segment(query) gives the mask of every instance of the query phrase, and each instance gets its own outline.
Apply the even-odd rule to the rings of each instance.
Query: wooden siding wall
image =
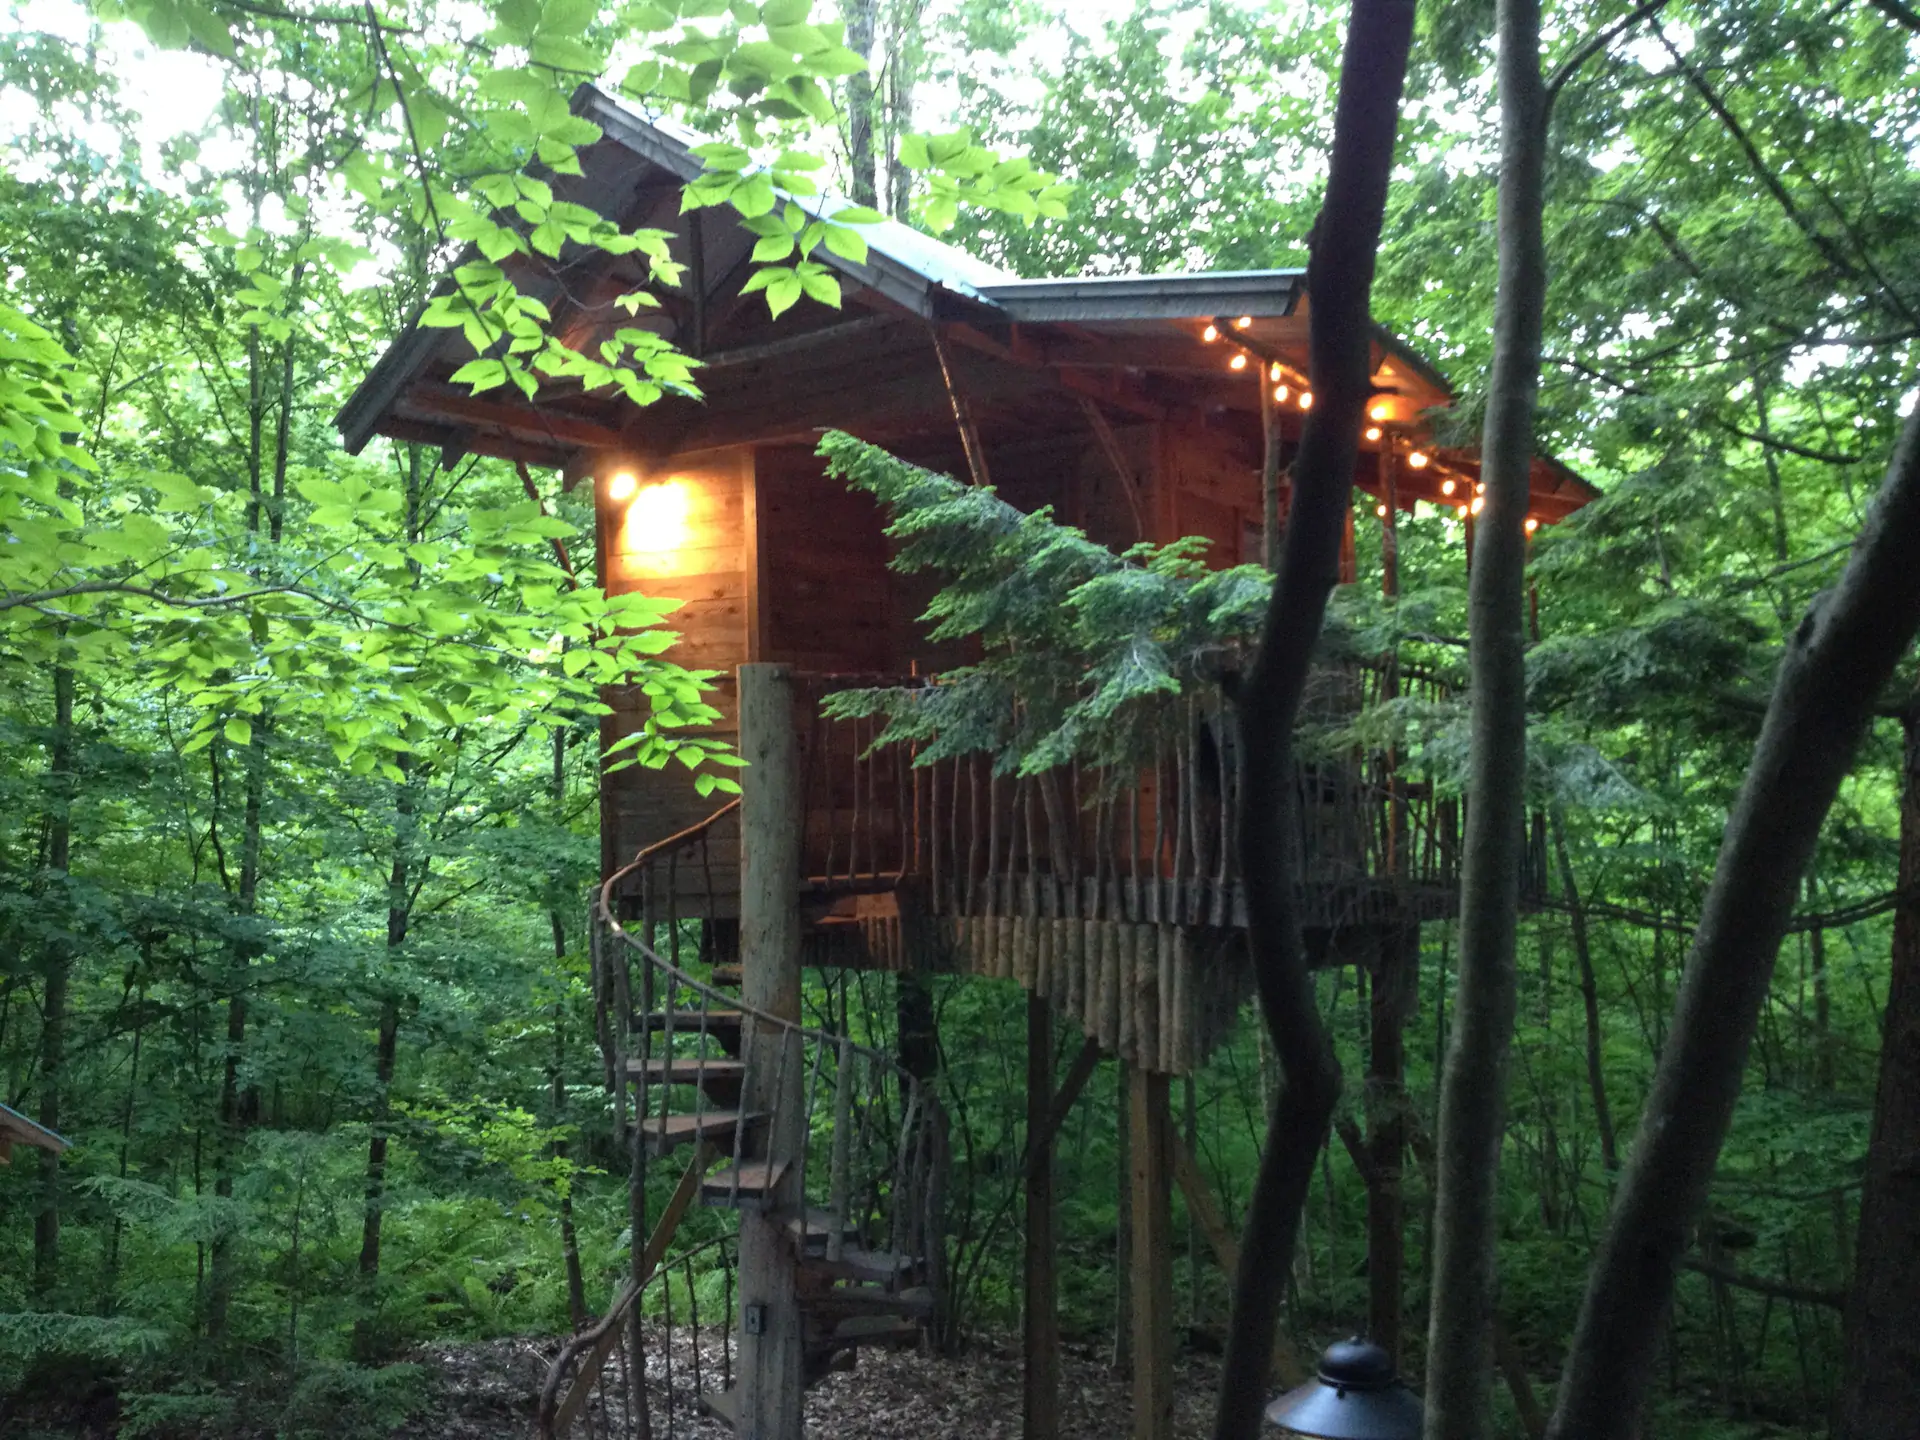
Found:
[[[681,456],[647,476],[639,494],[624,507],[600,502],[600,571],[610,592],[672,597],[687,602],[666,621],[681,636],[665,657],[690,668],[719,670],[710,700],[723,714],[713,733],[730,742],[737,738],[737,698],[734,667],[748,657],[753,585],[753,452],[745,446]],[[676,763],[663,771],[632,766],[613,777],[603,821],[603,859],[623,864],[642,846],[677,832],[710,814],[720,802],[697,794],[690,773]],[[643,696],[614,690],[607,698],[615,713],[603,723],[604,742],[610,744],[637,729],[646,711]],[[738,851],[722,845],[714,854],[731,879]]]
[[[753,658],[790,664],[798,670],[820,674],[895,672],[907,668],[896,652],[897,632],[881,511],[872,499],[824,476],[820,459],[802,447],[762,447],[755,456],[761,573],[762,642]]]

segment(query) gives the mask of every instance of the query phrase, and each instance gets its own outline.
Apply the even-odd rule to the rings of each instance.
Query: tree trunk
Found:
[[[1609,1176],[1619,1169],[1617,1141],[1604,1074],[1601,1020],[1586,912],[1577,885],[1560,815],[1554,813],[1550,821],[1555,858],[1562,877],[1564,894],[1568,908],[1574,949],[1579,969],[1585,1028],[1586,1071],[1603,1166]]]
[[[1471,741],[1462,870],[1460,953],[1453,1029],[1440,1086],[1425,1424],[1428,1440],[1477,1440],[1489,1430],[1498,1239],[1497,1185],[1505,1123],[1508,1061],[1515,1015],[1519,882],[1525,826],[1525,536],[1546,282],[1543,225],[1546,94],[1539,70],[1539,0],[1500,0],[1498,78],[1502,131],[1498,216],[1499,264],[1492,367],[1483,435],[1482,477],[1486,493],[1469,578]]]
[[[1920,883],[1920,713],[1904,716],[1898,883],[1903,896],[1895,913],[1890,986],[1886,1005],[1878,1087],[1866,1165],[1855,1254],[1857,1259],[1846,1311],[1842,1374],[1834,1435],[1837,1440],[1908,1440],[1920,1432],[1920,905],[1911,896]]]
[[[72,668],[58,664],[53,671],[54,721],[48,776],[47,878],[58,896],[50,896],[63,919],[60,928],[64,933],[48,945],[40,1037],[40,1090],[38,1122],[51,1131],[60,1126],[69,978],[73,950],[66,936],[73,931],[73,898],[70,880],[73,785],[72,731],[75,678]],[[36,1295],[47,1296],[57,1283],[61,1221],[61,1178],[58,1152],[40,1150],[40,1198],[35,1218],[33,1288]]]
[[[1316,396],[1292,470],[1292,501],[1261,645],[1236,697],[1245,768],[1238,841],[1246,888],[1248,943],[1262,1014],[1282,1069],[1284,1086],[1272,1111],[1239,1256],[1214,1432],[1215,1440],[1253,1440],[1260,1428],[1278,1312],[1317,1155],[1325,1140],[1340,1087],[1339,1066],[1319,1015],[1296,908],[1290,819],[1294,810],[1293,731],[1331,591],[1338,580],[1341,544],[1370,386],[1370,295],[1414,16],[1411,0],[1354,0],[1343,56],[1328,185],[1313,237],[1308,282],[1313,297],[1309,371]]]
[[[1558,1396],[1549,1440],[1609,1440],[1631,1434],[1657,1358],[1662,1323],[1691,1225],[1702,1208],[1740,1090],[1744,1067],[1781,941],[1823,822],[1886,684],[1920,624],[1920,567],[1911,562],[1920,527],[1920,409],[1908,416],[1882,488],[1837,585],[1816,599],[1786,646],[1750,768],[1730,820],[1676,1000],[1674,1022],[1662,1052],[1616,1202],[1591,1272]]]
[[[584,1279],[579,1253],[569,1179],[561,1188],[558,1209],[571,1324],[577,1333],[591,1319],[584,1292]],[[564,999],[557,998],[553,1008],[553,1058],[550,1077],[550,1097],[553,1125],[562,1126],[566,1108]],[[552,781],[556,825],[565,824],[566,778],[566,731],[556,726],[552,739]],[[557,904],[548,912],[559,981],[565,982],[566,934],[564,920]],[[555,1140],[552,1154],[561,1161],[568,1159],[569,1147],[564,1139]]]
[[[871,70],[861,70],[847,77],[848,140],[852,197],[857,205],[877,207],[877,164],[874,130],[874,93]],[[865,59],[871,59],[878,0],[845,0],[846,46]]]

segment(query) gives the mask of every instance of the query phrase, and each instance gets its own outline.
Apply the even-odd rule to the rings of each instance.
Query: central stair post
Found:
[[[804,1220],[803,1164],[807,1118],[804,1056],[798,1031],[770,1025],[754,1011],[797,1025],[801,1017],[801,939],[800,894],[804,800],[794,719],[792,679],[787,666],[756,662],[738,668],[740,750],[749,765],[742,775],[741,832],[741,936],[746,1068],[742,1111],[768,1114],[765,1159],[787,1164],[766,1206],[741,1211],[739,1247],[741,1321],[739,1386],[734,1428],[741,1440],[802,1440],[803,1338],[796,1289],[796,1253],[784,1230],[789,1219]]]

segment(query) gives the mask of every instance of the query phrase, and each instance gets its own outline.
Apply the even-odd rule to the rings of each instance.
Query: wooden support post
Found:
[[[1029,1141],[1025,1174],[1024,1373],[1023,1440],[1058,1440],[1059,1339],[1056,1274],[1054,1261],[1052,1035],[1050,1006],[1042,996],[1027,994],[1027,1124]]]
[[[739,1246],[741,1326],[736,1434],[743,1440],[802,1440],[803,1349],[794,1252],[783,1232],[786,1219],[801,1212],[806,1114],[805,1066],[798,1033],[750,1015],[746,1026],[743,1110],[767,1113],[765,1158],[791,1162],[768,1208],[742,1210]],[[747,1008],[798,1024],[801,986],[799,895],[803,800],[790,671],[782,665],[750,664],[739,666],[740,748],[746,761],[741,809],[741,915],[742,995]]]
[[[1171,1440],[1173,1412],[1173,1356],[1172,1233],[1169,1190],[1171,1125],[1168,1075],[1132,1067],[1128,1073],[1132,1213],[1133,1385],[1133,1440]]]

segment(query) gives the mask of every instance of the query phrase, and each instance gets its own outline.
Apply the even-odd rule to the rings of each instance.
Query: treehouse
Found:
[[[917,1082],[835,1037],[797,1030],[797,983],[757,968],[753,903],[766,886],[796,913],[790,959],[820,966],[950,972],[1013,979],[1084,1031],[1088,1055],[1114,1054],[1159,1086],[1141,1091],[1136,1154],[1156,1155],[1137,1199],[1139,1295],[1164,1293],[1166,1078],[1199,1067],[1247,997],[1243,884],[1232,858],[1240,763],[1217,694],[1179,697],[1163,750],[1123,775],[1071,768],[1033,779],[995,778],[983,757],[920,764],[902,747],[871,749],[878,723],[828,718],[822,698],[851,687],[932,685],[968,652],[929,640],[922,617],[934,583],[893,570],[879,507],[826,475],[815,448],[825,430],[840,429],[1031,510],[1043,506],[1109,548],[1203,536],[1213,566],[1259,561],[1286,514],[1285,469],[1313,400],[1306,372],[1310,299],[1302,270],[1023,280],[891,221],[861,227],[870,250],[862,262],[819,251],[841,281],[841,308],[803,302],[772,318],[764,296],[747,289],[755,238],[730,210],[679,211],[699,139],[585,86],[574,106],[604,132],[555,192],[620,224],[668,229],[686,280],[632,320],[613,301],[646,283],[636,261],[583,250],[515,276],[577,349],[637,322],[699,359],[700,401],[672,394],[647,407],[564,384],[472,395],[450,377],[474,355],[458,330],[413,327],[380,360],[338,418],[351,452],[379,436],[555,469],[596,496],[596,572],[607,588],[680,598],[672,660],[715,672],[721,733],[749,753],[744,805],[716,811],[683,771],[626,768],[602,785],[604,947],[637,939],[645,975],[610,968],[600,983],[614,1038],[609,1070],[679,1098],[633,1121],[655,1150],[709,1145],[733,1163],[696,1179],[706,1201],[785,1215],[798,1247],[808,1375],[862,1335],[891,1336],[939,1284],[924,1221],[937,1185],[926,1140],[895,1137],[886,1224],[855,1221],[858,1164],[839,1151],[851,1095]],[[1456,903],[1457,806],[1396,774],[1389,755],[1304,764],[1298,773],[1300,897],[1315,954],[1360,962]],[[1397,520],[1419,502],[1476,511],[1476,455],[1435,443],[1427,418],[1452,399],[1445,381],[1406,344],[1375,327],[1373,400],[1354,476],[1356,525],[1379,527],[1390,577]],[[766,808],[791,745],[790,848],[751,840],[782,859],[772,879],[743,877],[741,827]],[[1403,668],[1328,670],[1315,703],[1336,712],[1440,682]],[[1562,465],[1534,462],[1530,525],[1559,522],[1595,493]],[[834,1095],[833,1146],[786,1125],[808,1065]],[[742,1035],[778,1013],[802,1055],[768,1075]],[[602,745],[612,746],[641,722],[644,699],[615,691]],[[740,736],[743,701],[758,706],[760,733]],[[1140,1383],[1164,1389],[1168,1366],[1152,1362]],[[1269,518],[1262,469],[1280,476]]]

